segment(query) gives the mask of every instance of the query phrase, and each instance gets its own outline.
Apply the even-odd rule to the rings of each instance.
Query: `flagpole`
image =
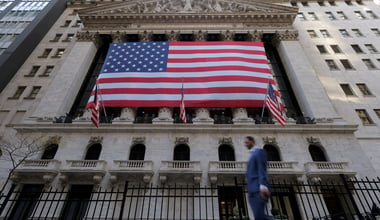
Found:
[[[266,98],[268,94],[270,79],[271,78],[268,78],[267,89],[265,94],[264,105],[263,103],[261,118],[261,123],[263,121],[264,113],[266,105]]]
[[[106,111],[104,107],[104,102],[102,96],[100,92],[100,90],[98,86],[95,87],[97,88],[100,99],[100,101],[102,104],[101,106],[103,110],[104,114],[106,118],[106,122],[108,123],[108,117]],[[96,85],[98,85],[98,81],[96,81]]]

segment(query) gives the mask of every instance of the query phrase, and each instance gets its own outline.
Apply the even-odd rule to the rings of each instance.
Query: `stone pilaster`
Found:
[[[197,108],[196,111],[196,116],[193,120],[193,124],[213,124],[214,122],[214,120],[210,117],[210,113],[208,109],[206,108]]]
[[[234,108],[233,111],[233,123],[236,124],[241,124],[254,123],[254,121],[253,119],[248,117],[248,114],[246,108]]]
[[[152,122],[154,124],[171,124],[175,121],[174,120],[172,116],[172,109],[167,107],[163,107],[161,108],[160,108],[158,113],[158,117],[154,118]]]

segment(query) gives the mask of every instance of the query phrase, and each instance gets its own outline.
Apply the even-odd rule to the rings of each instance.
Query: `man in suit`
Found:
[[[266,152],[262,149],[256,146],[254,138],[248,135],[245,139],[245,145],[250,151],[250,157],[248,163],[246,175],[247,186],[248,190],[248,197],[250,205],[254,214],[255,220],[262,220],[271,219],[265,215],[265,207],[268,200],[270,196],[268,185],[267,174],[267,159]]]

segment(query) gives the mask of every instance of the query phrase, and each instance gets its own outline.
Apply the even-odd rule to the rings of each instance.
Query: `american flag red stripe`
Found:
[[[272,84],[269,81],[268,85],[268,89],[266,97],[265,104],[271,113],[273,117],[274,118],[283,126],[285,126],[286,120],[284,116],[283,107],[280,101],[280,96],[275,94],[273,88]]]
[[[100,104],[98,92],[97,85],[95,85],[94,94],[94,98],[93,102],[89,103],[89,104],[88,108],[91,109],[91,120],[95,127],[99,128],[100,120]]]
[[[178,102],[182,97],[181,81],[186,81],[186,87],[183,91],[186,95],[186,107],[262,107],[266,97],[266,91],[268,79],[274,84],[263,44],[259,42],[151,42],[119,43],[111,44],[106,60],[98,80],[99,86],[99,91],[102,95],[103,106],[122,107],[178,107]],[[88,102],[91,103],[94,98],[95,91]],[[275,87],[275,94],[279,94]]]

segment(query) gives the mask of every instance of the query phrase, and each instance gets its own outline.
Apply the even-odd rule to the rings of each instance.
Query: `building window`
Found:
[[[19,99],[25,90],[26,88],[26,86],[19,86],[16,91],[12,97],[9,98],[11,99]]]
[[[363,0],[358,0],[356,1],[358,5],[363,5],[365,4],[361,1]]]
[[[322,1],[318,1],[318,5],[321,6],[325,6],[324,2]]]
[[[319,20],[317,16],[314,12],[310,12],[308,13],[311,19],[311,20],[316,21],[314,20]]]
[[[370,53],[378,53],[377,49],[371,44],[365,44],[365,46]]]
[[[323,45],[317,45],[317,47],[318,51],[322,54],[324,54],[328,53],[328,52],[325,46]]]
[[[299,6],[297,4],[297,2],[293,2],[292,0],[291,5],[291,6],[295,7]]]
[[[328,66],[330,70],[339,70],[339,69],[334,60],[332,60],[328,59],[330,60],[325,60],[325,61]]]
[[[50,75],[52,72],[54,68],[54,66],[47,66],[44,72],[42,72],[44,73],[38,76],[40,76],[47,77],[45,76],[50,76]]]
[[[305,18],[304,13],[300,12],[301,13],[297,13],[297,18],[298,16],[299,20],[304,21],[306,20],[306,16]]]
[[[34,214],[34,211],[40,202],[40,198],[42,194],[44,188],[44,184],[24,184],[21,191],[17,193],[17,198],[15,202],[12,207],[12,210],[10,214],[8,219],[33,219],[32,215]]]
[[[354,69],[352,65],[349,60],[345,59],[341,59],[340,61],[346,70],[353,70]]]
[[[63,206],[64,207],[60,219],[68,220],[69,219],[85,219],[86,213],[88,212],[88,208],[91,203],[90,202],[92,194],[94,190],[94,186],[92,185],[71,185],[70,190],[67,195],[67,197]]]
[[[351,45],[351,46],[356,53],[364,53],[364,52],[359,45],[355,44],[353,45]]]
[[[318,37],[317,33],[313,30],[307,30],[308,33],[311,38],[317,38]]]
[[[369,125],[373,124],[373,122],[371,118],[369,116],[365,109],[357,109],[355,110],[358,116],[361,120],[363,125]]]
[[[135,145],[131,148],[129,156],[129,160],[139,160],[141,161],[145,159],[145,155],[146,149],[145,145],[141,144],[137,144]]]
[[[190,159],[190,149],[188,145],[184,144],[180,144],[176,146],[174,150],[173,160],[178,161],[189,161]]]
[[[278,148],[272,145],[267,144],[262,148],[266,151],[267,155],[268,161],[281,161],[280,153],[279,152]]]
[[[363,96],[372,96],[372,94],[370,90],[369,89],[366,84],[362,83],[357,83],[359,84],[356,84],[358,88],[361,92]]]
[[[380,37],[380,30],[377,28],[371,28],[371,31],[376,35],[374,36]]]
[[[84,160],[98,160],[100,156],[102,149],[102,145],[98,143],[91,145],[88,149],[85,156]]]
[[[328,161],[323,149],[322,150],[321,146],[320,146],[313,144],[309,146],[309,152],[313,161],[316,162],[326,162]]]
[[[303,1],[302,3],[301,1],[302,6],[307,7],[309,6],[307,1]]]
[[[33,66],[29,73],[26,75],[24,76],[31,77],[32,77],[36,75],[40,68],[40,66]]]
[[[324,38],[326,38],[330,37],[330,36],[329,32],[325,29],[323,29],[319,31],[321,32],[321,33]]]
[[[225,144],[221,145],[220,145],[218,149],[219,161],[235,161],[235,153],[233,147],[229,145]]]
[[[348,32],[346,29],[339,29],[339,31],[343,37],[350,37],[349,33]]]
[[[350,0],[346,0],[345,3],[350,6],[352,6],[353,5],[351,1]]]
[[[336,6],[335,1],[329,1],[329,4],[332,6]]]
[[[47,48],[48,49],[45,49],[41,56],[38,57],[40,58],[47,58],[51,52],[53,50],[51,48]]]
[[[330,46],[334,52],[335,53],[342,53],[342,51],[338,45],[330,45]]]
[[[356,16],[360,19],[365,19],[364,15],[359,11],[356,11],[354,12]]]
[[[342,89],[346,96],[355,96],[355,95],[350,85],[348,84],[340,84],[340,86]]]
[[[66,20],[62,26],[60,27],[67,27],[71,24],[71,20]]]
[[[363,37],[364,36],[359,29],[352,29],[352,31],[356,37]]]
[[[25,99],[35,99],[41,89],[41,86],[34,86],[32,89],[32,90],[29,95],[30,96],[25,97]]]
[[[363,63],[367,66],[368,69],[376,69],[376,66],[373,64],[372,60],[368,59],[362,59]]]
[[[337,11],[337,13],[340,19],[342,20],[346,20],[347,18],[347,17],[344,13],[343,11]]]
[[[75,24],[76,25],[71,26],[74,27],[81,27],[79,26],[83,23],[79,20],[77,20]]]
[[[65,50],[66,49],[61,48],[59,50],[58,48],[55,54],[52,58],[61,58]]]
[[[66,39],[62,40],[65,42],[71,42],[74,38],[75,35],[73,34],[67,34],[67,35]]]
[[[58,42],[62,36],[62,34],[56,34],[54,38],[55,39],[50,40],[50,42]]]
[[[380,109],[374,109],[374,111],[379,119],[380,119]]]
[[[331,20],[336,20],[336,19],[332,12],[325,12],[325,14],[326,14],[328,19]]]
[[[367,13],[367,14],[370,18],[374,19],[377,19],[378,17],[373,11],[369,10],[365,12]]]
[[[44,151],[41,157],[41,159],[46,159],[44,160],[48,159],[50,160],[54,159],[55,156],[58,149],[58,144],[51,144],[47,146]]]

